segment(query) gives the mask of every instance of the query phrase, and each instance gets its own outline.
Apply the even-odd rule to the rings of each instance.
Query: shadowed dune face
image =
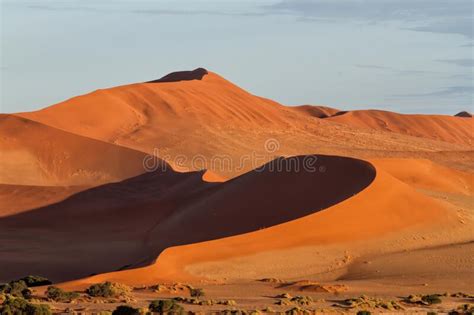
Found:
[[[454,116],[457,117],[472,118],[472,114],[470,112],[464,111],[462,111],[458,113]]]
[[[5,241],[6,246],[0,253],[4,259],[0,263],[0,268],[10,270],[9,278],[36,271],[57,281],[82,277],[95,273],[139,266],[151,263],[159,253],[171,246],[187,244],[231,236],[254,231],[296,219],[321,210],[350,197],[367,187],[375,177],[375,170],[369,163],[354,159],[330,156],[318,156],[315,169],[303,169],[304,156],[285,158],[280,158],[260,168],[225,183],[207,183],[202,180],[202,172],[178,173],[171,170],[146,174],[118,183],[109,184],[81,192],[57,204],[0,219],[0,238]],[[42,238],[32,239],[39,232]],[[22,234],[15,233],[20,226]],[[16,248],[13,253],[7,248]],[[54,255],[47,254],[54,251]]]
[[[159,79],[147,82],[148,83],[157,83],[172,82],[185,81],[198,80],[202,80],[203,77],[208,74],[207,70],[203,68],[197,68],[197,69],[190,71],[184,71],[174,72],[167,75]]]

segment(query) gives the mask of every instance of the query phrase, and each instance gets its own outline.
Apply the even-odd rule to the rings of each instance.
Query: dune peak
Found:
[[[147,82],[148,83],[152,83],[173,82],[185,81],[198,80],[202,80],[203,77],[208,74],[208,71],[204,68],[200,67],[190,71],[183,71],[173,72],[166,75],[159,79]]]
[[[458,113],[454,116],[457,117],[469,118],[473,116],[472,115],[470,112],[464,111],[462,111]]]

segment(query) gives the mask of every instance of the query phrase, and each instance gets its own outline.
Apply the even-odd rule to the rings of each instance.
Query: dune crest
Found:
[[[457,117],[472,118],[472,114],[470,112],[464,111],[462,111],[458,113],[453,116]]]
[[[208,74],[207,70],[203,68],[197,68],[197,69],[190,71],[184,71],[174,72],[167,75],[159,79],[147,82],[148,83],[174,82],[182,81],[201,80],[204,76]]]
[[[442,141],[462,144],[471,146],[473,143],[474,120],[470,119],[463,120],[455,117],[440,115],[416,115],[400,114],[386,111],[376,110],[360,110],[354,111],[342,112],[325,119],[335,122],[361,128],[365,128],[377,130],[386,131],[418,137]]]

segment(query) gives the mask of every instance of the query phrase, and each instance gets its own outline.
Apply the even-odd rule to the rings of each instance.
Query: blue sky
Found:
[[[287,105],[320,104],[345,109],[376,108],[409,113],[436,113],[453,114],[461,110],[473,110],[473,0],[328,0],[225,1],[187,0],[172,1],[87,0],[1,0],[1,113],[35,110],[96,89],[155,79],[173,71],[204,67],[221,75],[255,94],[273,99]]]

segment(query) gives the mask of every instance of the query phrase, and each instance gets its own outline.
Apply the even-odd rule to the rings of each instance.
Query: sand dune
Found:
[[[0,209],[0,217],[16,214],[59,202],[74,194],[79,192],[88,188],[87,186],[39,186],[17,185],[0,184],[0,203],[2,206]]]
[[[270,100],[252,95],[216,74],[198,69],[194,71],[173,73],[161,79],[145,83],[133,84],[97,91],[65,101],[36,112],[22,113],[18,115],[76,134],[150,153],[158,151],[158,155],[174,166],[174,159],[185,156],[186,160],[182,163],[183,170],[208,169],[225,178],[231,178],[251,170],[256,165],[241,162],[241,157],[252,152],[264,156],[262,163],[267,162],[277,156],[320,153],[334,155],[346,155],[363,158],[384,156],[379,152],[423,152],[472,150],[472,120],[443,116],[412,116],[373,112],[376,117],[368,115],[367,122],[355,112],[324,119],[315,118],[321,113],[334,114],[335,109],[320,107],[287,107]],[[234,167],[230,170],[215,165],[210,160],[217,155],[224,155],[232,160]],[[278,149],[269,153],[264,144],[269,138],[279,142]],[[206,161],[201,165],[193,165],[191,159],[199,154]],[[383,114],[389,127],[381,128],[377,117]],[[193,80],[180,80],[172,78],[187,78]]]
[[[157,80],[96,91],[34,112],[0,116],[0,257],[1,282],[32,274],[39,274],[57,281],[77,280],[65,283],[64,287],[81,288],[90,283],[109,280],[138,285],[180,281],[199,282],[253,281],[265,277],[336,281],[385,280],[401,276],[401,266],[407,262],[419,263],[414,270],[427,270],[423,279],[428,279],[437,272],[422,255],[433,253],[458,268],[452,273],[443,268],[448,280],[458,275],[469,278],[470,262],[462,259],[464,249],[470,249],[474,231],[473,184],[473,118],[433,115],[405,115],[375,110],[342,112],[333,108],[318,106],[287,107],[268,99],[252,95],[212,72],[200,69],[172,73]],[[144,172],[144,160],[159,166],[154,172]],[[461,263],[445,257],[451,254],[461,257]],[[373,266],[364,266],[369,258]],[[391,258],[395,269],[390,271]]]
[[[377,164],[383,169],[398,179],[414,187],[424,189],[467,195],[473,195],[473,190],[474,182],[472,173],[459,171],[455,170],[439,165],[428,160],[414,159],[395,159],[386,159],[376,160]]]
[[[361,128],[365,128],[388,131],[397,133],[441,141],[472,145],[474,134],[474,119],[462,119],[459,117],[455,117],[440,115],[409,115],[377,110],[360,110],[358,111],[341,112],[328,118],[328,120]]]
[[[291,221],[251,233],[241,234],[243,230],[238,231],[239,235],[222,239],[181,246],[167,248],[152,266],[104,274],[66,284],[67,287],[82,287],[88,283],[109,280],[132,284],[150,284],[159,282],[186,281],[196,281],[200,279],[218,279],[223,277],[242,279],[263,276],[290,278],[314,272],[314,266],[306,269],[309,257],[306,253],[294,261],[288,262],[286,251],[290,252],[296,248],[304,248],[315,246],[315,251],[324,251],[323,246],[329,247],[339,244],[344,248],[353,250],[354,246],[349,244],[362,240],[379,239],[398,231],[417,230],[453,220],[455,216],[449,212],[443,204],[419,193],[409,186],[396,179],[381,169],[377,169],[376,178],[369,186],[358,194],[344,201],[328,207],[324,210]],[[179,239],[176,230],[177,226],[184,226],[185,218],[173,220],[162,235],[173,234],[175,239]],[[233,219],[219,224],[236,230]],[[265,209],[276,209],[272,206],[263,208],[260,202],[259,212]],[[159,242],[161,233],[156,233],[153,239]],[[312,185],[315,194],[319,195],[317,185]],[[252,212],[250,205],[241,208]],[[274,264],[264,256],[267,252]],[[236,184],[247,178],[235,179]],[[380,248],[372,249],[372,253],[378,252]],[[202,217],[204,222],[210,215]],[[345,181],[339,176],[335,178]],[[242,190],[247,185],[241,185]],[[381,194],[385,198],[378,198]]]
[[[144,154],[136,151],[76,135],[44,125],[40,123],[12,115],[0,115],[0,148],[1,152],[0,157],[0,183],[4,184],[25,185],[67,185],[95,185],[107,182],[121,180],[144,172],[143,163]]]
[[[146,174],[118,183],[109,184],[81,192],[57,204],[1,219],[0,223],[2,238],[8,237],[9,244],[17,249],[15,255],[4,254],[5,260],[0,262],[0,267],[8,267],[18,276],[32,269],[56,280],[72,279],[94,273],[151,263],[160,252],[171,246],[193,243],[242,234],[290,221],[326,208],[352,196],[371,183],[375,174],[373,168],[366,162],[349,158],[318,156],[317,164],[325,166],[326,172],[293,169],[301,166],[305,157],[278,159],[260,169],[223,183],[207,183],[202,180],[202,172],[177,173],[170,169]],[[28,235],[32,236],[40,229],[43,237],[35,242],[37,250],[30,252]],[[17,262],[12,267],[9,261],[24,250],[29,252],[19,255],[26,260]],[[23,234],[17,238],[9,232],[21,225]],[[55,255],[43,259],[51,249],[48,243],[53,243]],[[273,167],[283,167],[284,171],[276,172]],[[85,257],[80,260],[74,251]],[[56,239],[57,235],[61,235],[61,239]],[[102,248],[109,248],[105,253]]]
[[[334,115],[341,111],[339,110],[334,108],[323,106],[306,105],[303,105],[299,106],[295,106],[290,108],[294,110],[301,112],[313,117],[320,118],[326,118]]]

